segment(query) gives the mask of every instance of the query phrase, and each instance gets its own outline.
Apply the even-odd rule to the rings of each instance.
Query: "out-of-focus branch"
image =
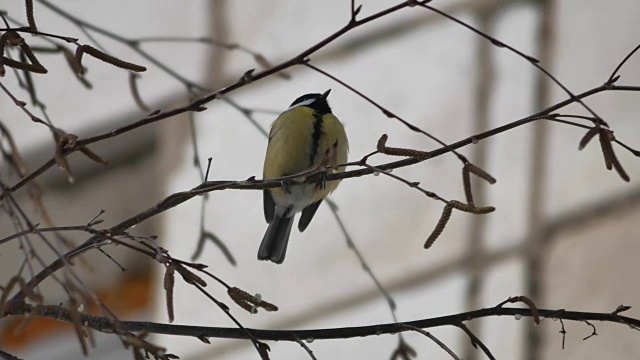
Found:
[[[0,349],[0,357],[7,360],[20,360],[22,359],[15,356]]]

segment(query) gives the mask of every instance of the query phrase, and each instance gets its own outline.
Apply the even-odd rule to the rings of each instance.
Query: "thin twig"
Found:
[[[432,334],[420,328],[413,326],[407,325],[405,326],[411,330],[412,330],[422,334],[430,339],[434,342],[446,352],[455,360],[461,360],[447,345]]]
[[[396,305],[395,301],[375,275],[351,237],[346,228],[346,227],[337,212],[337,207],[333,202],[329,201],[329,204],[333,214],[344,236],[348,246],[354,253],[358,259],[361,267],[365,272],[369,276],[385,299],[390,310],[393,319],[397,322],[396,309]]]
[[[640,50],[640,44],[638,44],[633,50],[626,55],[623,59],[616,67],[607,81],[607,83],[612,83],[616,81],[616,77],[618,76],[618,73],[625,63],[639,50]]]
[[[304,342],[304,341],[297,337],[295,337],[294,340],[302,347],[312,360],[317,360],[313,352]]]
[[[463,323],[461,322],[457,324],[454,325],[456,326],[463,330],[468,336],[470,338],[471,342],[474,347],[480,347],[480,348],[490,360],[496,360],[492,353],[491,352],[485,344]]]

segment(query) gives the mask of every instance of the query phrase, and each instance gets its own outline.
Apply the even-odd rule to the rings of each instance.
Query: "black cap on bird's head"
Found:
[[[316,93],[306,94],[301,96],[294,101],[290,106],[290,108],[301,106],[305,106],[311,108],[317,112],[322,115],[332,112],[327,101],[327,98],[332,89],[329,89],[322,94]]]

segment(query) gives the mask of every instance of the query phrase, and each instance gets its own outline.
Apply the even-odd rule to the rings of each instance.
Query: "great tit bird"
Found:
[[[330,90],[322,94],[314,93],[301,96],[294,101],[287,110],[280,114],[271,127],[264,165],[263,174],[264,179],[269,179],[298,174],[317,166],[332,153],[334,165],[347,163],[348,142],[343,125],[332,113],[327,100]],[[263,190],[264,215],[269,226],[262,240],[258,253],[258,260],[269,260],[278,264],[283,263],[294,218],[298,212],[302,212],[298,225],[299,232],[303,232],[309,224],[323,200],[338,186],[339,180],[313,184],[297,184]],[[345,171],[343,167],[326,169],[327,174]]]

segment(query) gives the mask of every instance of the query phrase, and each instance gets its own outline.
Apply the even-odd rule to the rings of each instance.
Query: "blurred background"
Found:
[[[459,151],[498,180],[494,186],[474,178],[475,204],[496,206],[496,213],[480,216],[455,212],[444,233],[429,251],[422,246],[440,216],[443,205],[386,176],[368,176],[344,181],[332,196],[338,217],[373,273],[396,302],[399,322],[434,317],[495,305],[511,296],[528,295],[541,308],[612,313],[621,304],[633,306],[627,315],[640,318],[636,270],[640,232],[640,161],[617,146],[617,155],[632,179],[628,184],[606,168],[596,140],[580,153],[576,147],[586,131],[554,122],[523,126],[464,148]],[[169,194],[198,186],[207,158],[212,157],[209,180],[240,180],[255,176],[260,178],[269,124],[299,95],[332,89],[329,100],[335,114],[344,122],[350,142],[350,159],[355,160],[374,150],[379,136],[389,134],[389,146],[431,150],[440,146],[389,118],[343,86],[301,65],[287,70],[290,81],[276,75],[250,85],[208,105],[208,111],[196,114],[193,129],[189,116],[178,116],[90,146],[111,163],[101,167],[76,153],[69,157],[77,181],[69,185],[63,172],[53,167],[39,178],[45,189],[44,203],[56,225],[83,225],[102,210],[106,228],[151,206]],[[350,1],[311,2],[275,1],[265,2],[141,0],[121,6],[112,2],[68,0],[33,4],[40,31],[78,37],[83,44],[95,41],[116,56],[150,68],[137,80],[141,96],[151,109],[168,109],[188,101],[185,84],[191,83],[214,90],[236,81],[247,69],[258,67],[250,49],[275,64],[293,57],[349,22]],[[312,56],[311,63],[343,80],[391,111],[448,143],[512,122],[567,98],[565,93],[524,60],[432,12],[411,7],[355,29]],[[222,240],[237,262],[235,267],[211,241],[205,243],[198,260],[227,282],[279,305],[279,312],[251,315],[236,307],[216,283],[209,284],[209,291],[227,304],[246,328],[301,329],[354,326],[393,322],[388,304],[349,246],[334,213],[325,203],[303,235],[293,230],[286,261],[281,265],[256,261],[258,245],[267,226],[262,215],[261,192],[226,190],[195,199],[135,227],[136,234],[158,234],[158,240],[174,257],[190,261],[196,250],[204,207],[204,228]],[[536,58],[575,94],[604,84],[618,63],[640,42],[640,1],[553,0],[458,0],[431,4]],[[50,73],[33,79],[53,124],[81,137],[101,133],[145,116],[129,93],[128,73],[90,58],[84,59],[93,89],[87,92],[60,56],[39,56]],[[530,318],[494,317],[468,323],[498,359],[630,359],[640,357],[638,335],[625,326],[594,322],[598,335],[582,341],[593,332],[589,324],[565,322],[564,350],[560,322],[547,319],[535,327]],[[114,245],[104,249],[125,268],[123,272],[101,253],[88,253],[77,264],[85,281],[121,319],[167,322],[161,265]],[[72,326],[38,318],[18,333],[19,318],[0,320],[0,348],[27,359],[71,359],[83,357]],[[52,157],[55,145],[47,128],[32,122],[5,96],[0,97],[0,118],[11,131],[29,169],[35,169]],[[585,102],[609,123],[619,140],[636,148],[640,143],[638,94],[624,92],[606,92],[588,98]],[[460,162],[451,154],[393,172],[447,199],[464,199]],[[236,359],[259,358],[249,341],[211,339],[210,346],[192,338],[158,336],[152,339],[183,359]],[[308,343],[318,359],[388,359],[398,343],[397,335]],[[232,321],[193,288],[176,280],[176,324],[234,327]],[[485,358],[458,328],[429,329],[464,359]],[[0,284],[6,284],[24,261],[17,241],[0,245]],[[92,359],[120,359],[132,356],[114,336],[97,334],[97,347],[89,352]],[[404,337],[422,359],[450,359],[446,353],[422,335],[408,332]],[[310,356],[296,343],[270,343],[272,359],[304,359]],[[109,35],[140,41],[141,48],[185,80],[181,82]],[[622,68],[620,84],[640,85],[640,57],[635,56]],[[64,292],[52,280],[39,287],[49,305],[67,301]],[[243,46],[232,50],[196,42],[160,41],[156,38],[210,38]],[[56,6],[110,33],[86,30],[62,17]],[[366,0],[359,18],[392,6],[394,1]],[[24,3],[15,1],[0,6],[12,17],[24,22]],[[13,74],[8,72],[1,82],[26,101]],[[0,237],[16,232],[5,213],[0,218]],[[15,194],[28,212],[36,213],[25,190]],[[53,254],[34,238],[33,244],[45,258],[53,259]],[[192,129],[202,164],[195,168]],[[15,184],[3,162],[0,174],[5,182]],[[369,163],[378,164],[395,160],[378,154]],[[586,114],[581,107],[572,105],[561,112]],[[81,243],[87,236],[71,233],[68,238]]]

